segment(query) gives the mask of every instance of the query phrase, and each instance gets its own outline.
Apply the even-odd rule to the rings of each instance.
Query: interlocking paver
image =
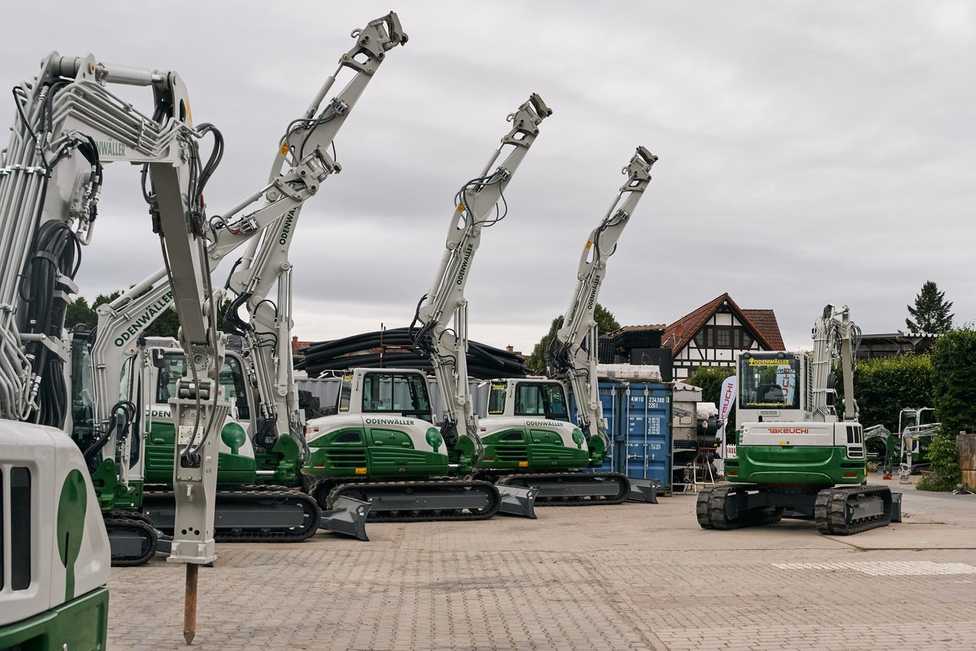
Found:
[[[371,525],[369,544],[323,535],[298,545],[220,545],[217,567],[201,571],[198,649],[595,649],[688,649],[869,648],[873,646],[934,649],[976,648],[976,575],[964,573],[976,563],[976,500],[947,501],[906,495],[906,512],[914,506],[918,524],[904,524],[859,535],[855,542],[819,536],[810,523],[793,522],[770,528],[724,532],[704,531],[695,525],[693,497],[671,497],[656,505],[541,509],[538,521],[501,518],[486,522]],[[181,649],[182,567],[157,561],[143,568],[115,568],[110,584],[110,648],[114,651],[133,649]],[[919,540],[952,540],[951,549],[915,550]]]

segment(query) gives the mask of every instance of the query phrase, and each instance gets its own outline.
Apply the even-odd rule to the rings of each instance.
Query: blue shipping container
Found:
[[[624,391],[623,414],[617,421],[625,428],[625,462],[622,470],[629,478],[638,479],[656,480],[664,490],[670,489],[671,481],[671,391],[668,386],[656,383],[630,383]]]
[[[671,388],[665,384],[636,382],[600,381],[599,393],[610,438],[610,453],[602,466],[594,470],[605,472],[620,472],[634,479],[656,480],[664,492],[671,489]]]

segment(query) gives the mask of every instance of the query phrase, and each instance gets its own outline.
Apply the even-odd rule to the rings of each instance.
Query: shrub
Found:
[[[955,434],[949,434],[944,428],[941,433],[934,437],[928,449],[928,457],[930,464],[930,472],[923,477],[917,484],[917,489],[936,491],[952,491],[961,481],[961,475]]]

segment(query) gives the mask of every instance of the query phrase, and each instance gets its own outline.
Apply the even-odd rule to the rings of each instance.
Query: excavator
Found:
[[[0,646],[44,649],[105,648],[110,548],[84,455],[70,439],[72,419],[69,400],[71,343],[64,331],[65,308],[77,289],[73,279],[80,266],[82,247],[90,241],[98,211],[105,163],[124,162],[140,166],[152,229],[158,236],[181,328],[181,344],[190,363],[171,404],[180,435],[174,452],[175,530],[170,561],[187,564],[187,597],[184,626],[188,641],[195,630],[197,566],[215,561],[212,500],[215,432],[229,408],[216,384],[224,347],[212,313],[207,314],[210,270],[205,252],[206,213],[202,193],[220,161],[222,136],[212,124],[191,125],[187,90],[178,73],[110,64],[89,56],[67,57],[54,52],[43,60],[37,77],[13,88],[17,119],[0,160],[0,224],[3,267],[0,283],[0,471],[4,502],[13,505],[0,516],[13,544],[3,549],[4,576],[10,567],[13,580],[0,591]],[[116,84],[151,88],[154,102],[149,116],[112,92]],[[201,142],[209,136],[215,144],[205,161],[201,153]]]
[[[825,306],[813,329],[814,348],[812,352],[742,352],[737,358],[736,451],[725,460],[726,483],[707,488],[698,494],[696,509],[698,524],[705,529],[724,530],[777,523],[783,517],[814,520],[819,533],[834,535],[851,535],[901,520],[899,504],[888,487],[866,485],[866,454],[853,380],[855,352],[861,331],[850,319],[849,307]],[[842,414],[838,414],[835,367],[839,367],[843,388]]]
[[[620,503],[632,497],[632,491],[642,501],[654,501],[654,488],[648,484],[637,491],[624,474],[584,471],[602,465],[609,448],[607,429],[598,392],[598,380],[596,371],[598,334],[594,314],[608,259],[616,250],[619,239],[650,182],[650,171],[658,158],[643,146],[639,146],[622,172],[627,178],[604,217],[588,237],[579,261],[576,284],[562,323],[546,354],[551,377],[510,378],[490,381],[486,416],[480,420],[481,437],[485,451],[478,466],[478,476],[495,481],[500,489],[517,487],[537,489],[536,503],[540,505],[587,505]],[[576,425],[572,421],[565,388],[571,387],[576,409]]]
[[[226,351],[219,384],[235,400],[217,441],[218,458],[215,537],[218,542],[293,542],[305,540],[321,528],[366,538],[363,523],[367,506],[346,501],[325,515],[300,488],[299,470],[307,451],[291,373],[291,268],[287,256],[303,205],[340,166],[327,150],[390,49],[407,42],[396,13],[390,13],[353,32],[356,44],[340,58],[338,70],[328,77],[303,116],[291,122],[280,142],[267,185],[222,215],[211,217],[206,227],[208,265],[211,269],[246,242],[247,252],[238,260],[224,291],[237,293],[226,313],[233,319],[233,333],[242,336],[246,344],[242,352]],[[174,339],[147,346],[141,333],[175,300],[163,269],[135,285],[112,302],[100,307],[97,334],[91,353],[94,377],[95,410],[79,441],[94,471],[95,488],[109,528],[114,565],[137,565],[147,562],[158,551],[159,533],[171,536],[174,528],[173,451],[176,432],[169,403],[186,368],[185,357]],[[326,96],[344,69],[353,75],[341,92],[326,103]],[[242,320],[237,311],[246,304],[256,324]],[[273,285],[277,285],[277,303],[266,298]],[[213,303],[218,305],[223,293],[217,290]],[[257,385],[256,397],[244,388]]]
[[[340,498],[349,497],[370,503],[369,521],[391,521],[483,519],[492,517],[504,503],[502,495],[493,483],[465,478],[477,466],[482,450],[468,386],[466,363],[467,331],[465,288],[483,229],[501,222],[508,212],[503,193],[539,133],[539,124],[552,113],[539,95],[533,94],[507,119],[513,125],[480,173],[457,190],[444,251],[432,287],[419,303],[411,329],[415,346],[430,356],[444,400],[445,417],[435,425],[426,375],[416,369],[353,369],[342,376],[332,415],[309,419],[306,433],[311,456],[303,471],[310,480],[309,489],[323,508],[333,509]],[[520,489],[504,496],[516,512],[532,514],[530,491]]]

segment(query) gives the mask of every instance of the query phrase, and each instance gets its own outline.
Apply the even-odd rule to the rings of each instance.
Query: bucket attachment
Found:
[[[658,485],[656,481],[652,480],[646,480],[630,479],[630,491],[627,497],[627,501],[656,504],[658,503],[657,496]]]
[[[538,490],[533,487],[523,487],[503,485],[496,485],[501,498],[499,512],[506,515],[525,517],[534,519],[537,517],[534,508],[535,501]]]
[[[366,531],[366,523],[370,508],[370,503],[345,496],[340,496],[333,502],[333,508],[321,511],[319,528],[363,541],[369,541]]]

